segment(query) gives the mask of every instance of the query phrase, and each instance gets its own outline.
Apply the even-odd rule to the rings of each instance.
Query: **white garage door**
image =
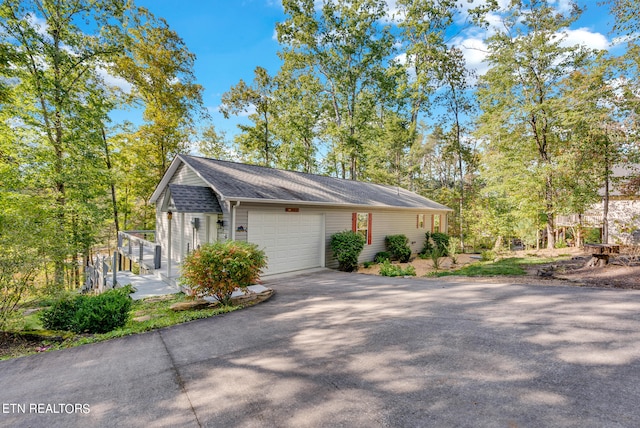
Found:
[[[322,266],[323,262],[324,248],[323,226],[324,220],[322,214],[280,213],[253,211],[248,211],[248,241],[256,244],[265,251],[268,258],[268,265],[264,272],[270,274],[286,272]]]

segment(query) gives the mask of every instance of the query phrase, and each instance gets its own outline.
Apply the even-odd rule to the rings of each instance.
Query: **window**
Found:
[[[417,229],[424,229],[426,228],[425,215],[426,214],[418,214],[417,217]]]
[[[367,245],[370,245],[372,240],[371,226],[372,224],[372,213],[352,213],[352,229],[354,232],[362,234],[365,237]]]
[[[432,232],[440,232],[441,217],[442,216],[438,214],[433,216]]]

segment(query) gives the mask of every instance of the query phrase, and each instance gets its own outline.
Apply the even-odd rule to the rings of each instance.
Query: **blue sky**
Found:
[[[158,17],[163,17],[182,38],[191,52],[196,55],[195,72],[198,83],[204,87],[203,101],[210,112],[216,129],[225,131],[229,139],[238,132],[235,125],[246,118],[225,119],[217,112],[221,95],[241,79],[252,82],[255,66],[263,66],[272,75],[277,72],[280,62],[277,56],[279,46],[275,38],[275,23],[285,19],[280,0],[184,0],[180,2],[173,0],[137,0],[136,4],[147,8]],[[586,6],[587,10],[572,27],[566,40],[571,43],[582,43],[594,48],[610,48],[612,37],[609,33],[613,21],[605,6],[599,6],[597,0],[577,2],[581,6]],[[451,42],[462,47],[469,65],[481,73],[486,67],[482,62],[483,38],[486,34],[476,29],[461,31]],[[569,0],[555,0],[556,7],[561,10],[568,8]],[[395,6],[395,0],[388,0],[391,11]],[[509,0],[498,0],[506,4]]]

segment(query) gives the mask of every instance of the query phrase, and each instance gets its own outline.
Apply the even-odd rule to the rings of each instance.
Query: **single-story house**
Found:
[[[318,267],[337,267],[337,261],[333,258],[329,245],[331,234],[345,230],[354,230],[366,236],[366,244],[359,261],[372,260],[377,252],[385,250],[384,240],[387,235],[404,234],[408,237],[413,253],[422,249],[427,231],[447,231],[447,214],[453,210],[402,188],[258,166],[185,155],[177,155],[151,197],[151,202],[156,204],[156,241],[162,245],[163,254],[170,252],[172,261],[180,263],[188,252],[203,244],[220,240],[239,240],[252,242],[265,250],[268,260],[266,275]]]

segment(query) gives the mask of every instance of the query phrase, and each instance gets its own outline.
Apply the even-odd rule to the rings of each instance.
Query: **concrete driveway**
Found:
[[[180,426],[243,427],[336,427],[640,427],[640,292],[510,284],[478,279],[397,279],[327,271],[267,282],[277,293],[272,299],[253,308],[144,334],[71,349],[0,362],[0,426],[59,427],[115,426],[120,427]]]

